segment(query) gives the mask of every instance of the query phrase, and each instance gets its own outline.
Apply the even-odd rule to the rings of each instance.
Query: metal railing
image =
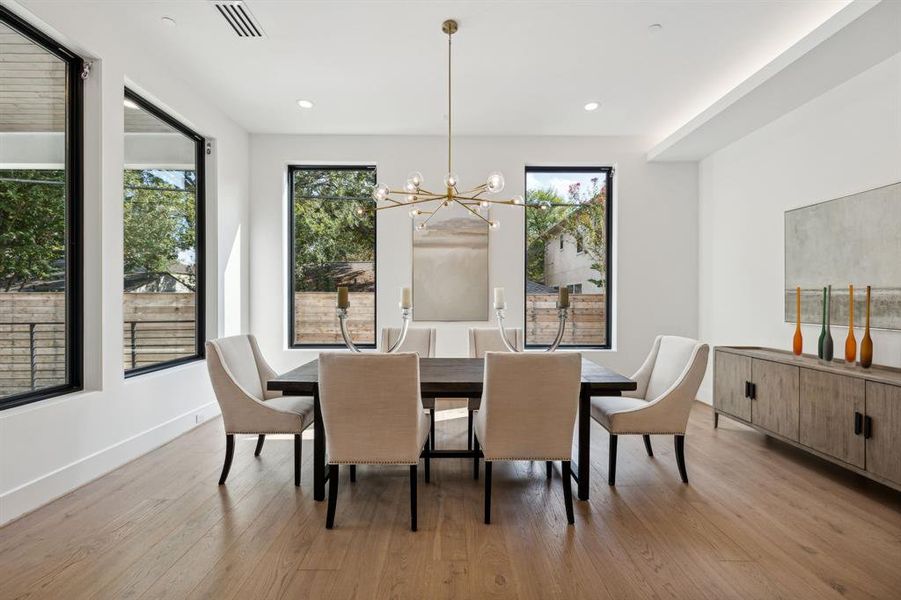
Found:
[[[61,321],[29,321],[25,322],[0,322],[0,396],[36,390],[64,383],[66,379],[66,323]],[[195,338],[196,334],[195,321],[191,320],[128,320],[123,323],[123,359],[128,369],[193,355],[196,351]]]

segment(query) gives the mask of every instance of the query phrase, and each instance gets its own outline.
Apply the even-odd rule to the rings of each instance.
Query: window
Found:
[[[526,260],[525,341],[527,347],[541,347],[552,343],[557,331],[556,290],[564,286],[570,290],[571,308],[566,330],[561,346],[603,348],[610,348],[610,235],[612,219],[609,200],[612,188],[612,170],[608,167],[526,167],[526,188],[527,203],[525,225]],[[576,252],[564,249],[563,240],[568,237],[574,240]],[[554,253],[554,240],[559,240],[559,249]]]
[[[124,248],[123,341],[125,373],[131,375],[155,370],[201,358],[204,351],[204,150],[205,142],[203,138],[129,90],[125,90],[125,152],[123,208]]]
[[[289,343],[291,347],[343,345],[335,310],[337,286],[348,286],[350,301],[348,328],[356,346],[375,347],[376,317],[375,307],[376,289],[376,217],[370,193],[376,181],[376,169],[370,166],[291,166],[288,171],[291,270],[289,276]]]
[[[82,85],[82,60],[0,6],[0,65],[0,144],[0,409],[82,389],[81,159]]]

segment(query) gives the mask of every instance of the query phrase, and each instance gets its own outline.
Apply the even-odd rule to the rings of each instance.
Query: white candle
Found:
[[[407,287],[403,287],[401,290],[401,294],[400,307],[403,309],[408,309],[412,307],[412,297],[411,288]]]
[[[504,309],[505,305],[504,288],[496,287],[494,290],[494,309]]]

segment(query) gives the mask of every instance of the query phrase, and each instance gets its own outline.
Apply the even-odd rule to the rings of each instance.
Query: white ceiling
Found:
[[[446,39],[439,26],[448,17],[459,20],[461,29],[454,37],[454,129],[459,134],[526,135],[646,135],[658,141],[692,118],[844,7],[849,0],[759,0],[595,2],[343,1],[302,1],[246,0],[246,4],[264,29],[265,39],[239,39],[208,0],[135,0],[129,1],[83,0],[69,4],[69,9],[104,21],[131,43],[145,48],[251,132],[275,133],[362,134],[442,134],[446,127]],[[300,97],[316,102],[313,110],[300,110],[295,103]],[[29,0],[25,6],[50,5],[63,9],[55,0]],[[599,111],[585,112],[582,106],[593,99],[603,103]],[[160,22],[165,15],[177,21],[175,29]],[[654,35],[647,26],[661,23],[664,29]]]

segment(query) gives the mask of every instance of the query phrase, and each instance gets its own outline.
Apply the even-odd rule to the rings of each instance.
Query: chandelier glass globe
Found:
[[[499,193],[504,189],[505,181],[503,174],[496,171],[489,174],[486,183],[487,191],[491,193]]]

